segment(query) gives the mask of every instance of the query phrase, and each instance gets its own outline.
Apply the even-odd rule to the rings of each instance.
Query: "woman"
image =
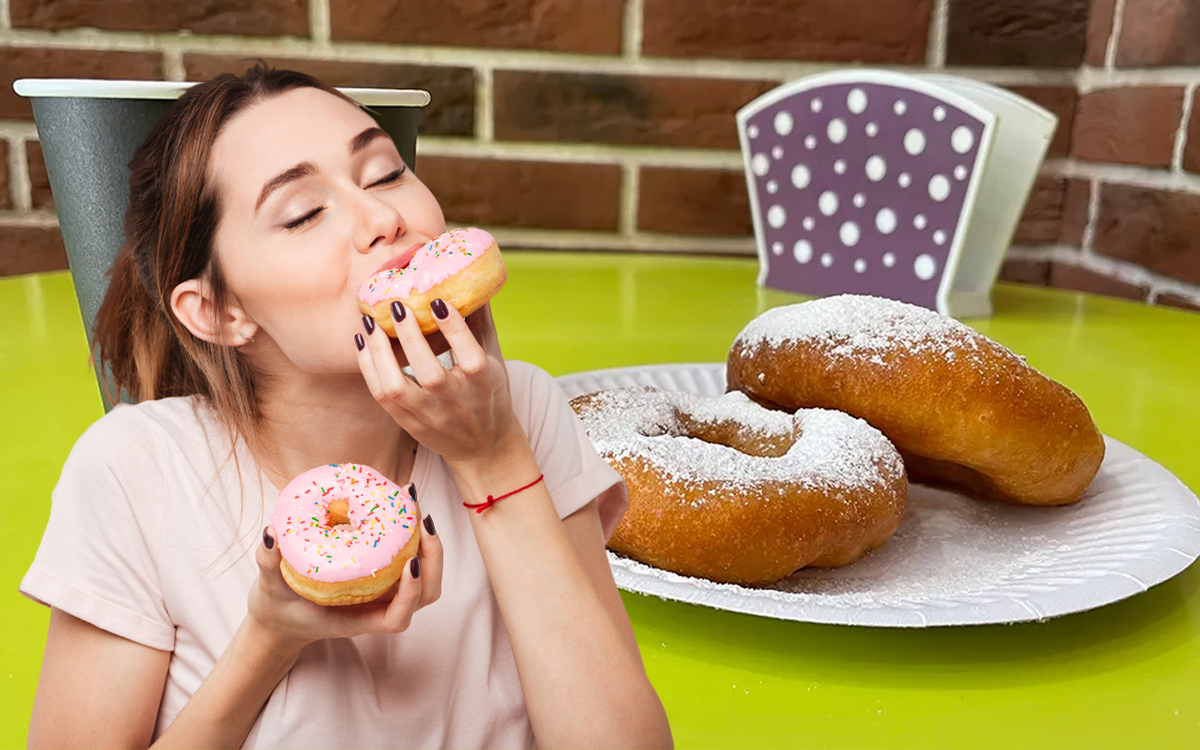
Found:
[[[648,680],[603,550],[629,500],[619,477],[598,457],[554,380],[535,366],[502,360],[488,307],[465,320],[450,306],[435,304],[440,332],[424,338],[412,315],[400,308],[397,345],[357,313],[356,287],[446,229],[440,207],[367,112],[331,87],[302,74],[270,69],[261,61],[240,78],[227,74],[190,88],[156,127],[133,159],[126,237],[96,327],[96,343],[116,385],[140,401],[118,407],[90,427],[73,449],[54,492],[50,522],[21,592],[53,608],[30,730],[30,746],[268,746],[670,746],[665,712]],[[280,487],[310,467],[348,461],[370,465],[401,485],[414,484],[425,519],[419,553],[388,598],[362,606],[323,608],[296,596],[281,578],[275,530],[266,523]],[[540,481],[478,513],[462,507],[531,483]],[[447,370],[436,357],[449,350],[458,362]]]

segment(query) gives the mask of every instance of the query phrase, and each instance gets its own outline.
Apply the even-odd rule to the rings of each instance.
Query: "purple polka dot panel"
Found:
[[[794,81],[753,101],[738,113],[738,125],[761,264],[760,285],[818,296],[843,293],[872,294],[937,309],[947,314],[967,233],[992,145],[997,116],[985,104],[942,85],[904,74],[866,70],[829,73]],[[985,277],[985,297],[995,276],[990,258],[970,266],[968,275]],[[1034,176],[1022,173],[1008,186],[1017,193],[1028,192]],[[1044,146],[1032,161],[1035,172],[1044,154]]]

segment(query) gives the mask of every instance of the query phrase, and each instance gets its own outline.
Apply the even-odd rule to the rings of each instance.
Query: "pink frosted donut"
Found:
[[[423,333],[428,334],[438,330],[430,308],[432,300],[440,299],[453,306],[465,317],[481,307],[500,289],[508,276],[494,238],[487,232],[474,228],[461,228],[448,231],[422,246],[403,267],[385,269],[372,276],[359,287],[358,295],[360,312],[373,317],[381,328],[390,336],[396,337],[390,306],[393,301],[399,300],[414,313]],[[395,262],[403,262],[399,255]]]
[[[420,539],[419,510],[415,497],[368,466],[348,463],[318,466],[296,477],[281,491],[271,517],[282,557],[281,570],[285,581],[300,595],[322,606],[364,603],[378,598],[401,577],[405,563],[417,554]]]

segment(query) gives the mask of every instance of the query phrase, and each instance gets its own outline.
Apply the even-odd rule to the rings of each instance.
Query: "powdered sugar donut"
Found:
[[[390,306],[393,301],[400,301],[414,313],[423,333],[428,334],[438,330],[430,308],[432,300],[439,299],[453,306],[465,317],[480,308],[499,291],[508,276],[494,238],[487,232],[474,228],[461,228],[448,231],[422,246],[404,267],[384,270],[374,275],[361,285],[358,292],[359,306],[362,313],[372,316],[388,336],[396,337]]]
[[[415,497],[368,466],[349,463],[318,466],[296,477],[281,492],[271,517],[282,557],[281,568],[284,579],[300,595],[321,605],[345,605],[373,601],[389,589],[401,576],[405,563],[417,554],[420,539],[419,510]]]
[[[1097,473],[1104,455],[1104,442],[1083,402],[1071,391],[1030,367],[1021,357],[956,320],[921,307],[869,296],[841,295],[770,309],[749,323],[734,340],[727,359],[727,387],[784,410],[813,407],[841,410],[863,419],[882,431],[902,453],[911,480],[956,485],[983,496],[1023,504],[1056,505],[1077,501]]]
[[[625,478],[631,502],[608,546],[647,564],[681,574],[746,585],[762,585],[781,579],[803,566],[844,566],[886,541],[897,529],[907,500],[907,480],[900,456],[882,434],[863,421],[833,410],[807,409],[791,414],[765,409],[737,391],[715,398],[649,388],[624,388],[580,395],[571,401],[596,449]]]

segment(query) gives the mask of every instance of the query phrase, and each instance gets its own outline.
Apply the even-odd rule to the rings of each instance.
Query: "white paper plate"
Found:
[[[756,589],[678,575],[608,552],[617,585],[625,590],[732,611],[797,621],[888,627],[915,627],[997,623],[1039,620],[1094,608],[1137,594],[1180,573],[1200,555],[1200,499],[1161,465],[1106,435],[1107,453],[1100,471],[1081,503],[1061,508],[1018,507],[978,500],[919,485],[911,485],[908,509],[897,533],[882,547],[852,565],[837,569],[804,569],[768,588]],[[704,363],[642,366],[572,374],[557,378],[569,397],[599,389],[645,385],[706,395],[724,393],[724,364]]]

